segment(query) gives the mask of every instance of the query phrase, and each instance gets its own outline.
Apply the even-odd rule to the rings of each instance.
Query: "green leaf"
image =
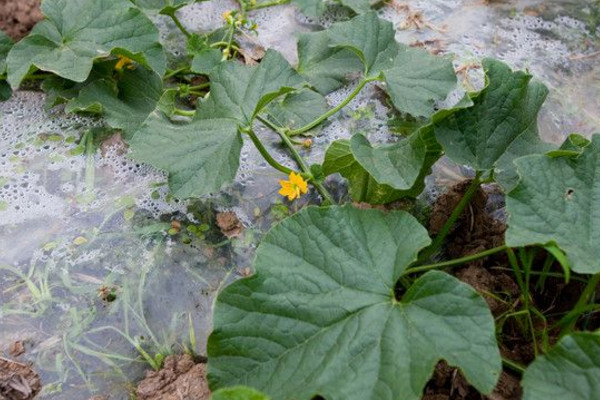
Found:
[[[12,95],[12,90],[10,86],[6,81],[2,80],[0,80],[0,102],[8,100]]]
[[[521,180],[517,187],[507,195],[506,206],[509,216],[506,237],[507,245],[514,247],[555,243],[566,253],[574,272],[594,274],[600,272],[600,201],[600,142],[600,135],[594,135],[591,142],[578,158],[552,158],[545,155],[534,155],[517,159],[516,163]]]
[[[523,400],[546,400],[552,398],[563,400],[596,400],[600,391],[600,335],[596,333],[579,332],[565,337],[559,341],[557,345],[546,354],[536,359],[525,372],[522,382],[524,390]]]
[[[438,360],[443,359],[461,368],[468,380],[482,392],[489,393],[493,388],[501,370],[501,362],[495,339],[493,318],[485,302],[471,287],[442,272],[429,272],[418,279],[399,301],[394,296],[396,281],[416,258],[419,250],[431,243],[426,231],[409,213],[397,211],[384,214],[375,210],[358,210],[350,206],[321,208],[307,207],[274,227],[259,246],[254,264],[256,275],[232,284],[219,295],[216,305],[213,331],[208,342],[208,378],[212,389],[240,384],[253,386],[275,399],[309,400],[318,395],[330,400],[418,399]]]
[[[9,52],[13,45],[13,43],[9,36],[4,33],[5,32],[0,31],[0,75],[4,74],[6,67],[6,58]]]
[[[591,142],[584,137],[578,134],[570,134],[558,150],[554,150],[547,153],[548,156],[553,157],[576,157],[580,155],[584,148],[588,146]]]
[[[190,68],[193,73],[199,74],[203,74],[208,75],[215,67],[221,63],[222,59],[222,53],[219,49],[213,48],[206,48],[196,54],[193,59]]]
[[[510,190],[519,180],[513,162],[518,157],[536,153],[543,153],[552,149],[551,145],[541,141],[538,135],[537,120],[538,113],[548,93],[547,88],[541,83],[532,81],[531,75],[521,72],[513,72],[506,64],[495,60],[487,59],[482,62],[486,71],[487,85],[473,100],[473,107],[459,110],[435,124],[435,133],[438,140],[443,146],[447,156],[458,164],[465,164],[479,171],[489,171],[494,170],[497,182],[501,184],[505,190]]]
[[[422,192],[425,186],[425,177],[431,172],[431,168],[441,156],[441,149],[434,136],[432,126],[426,126],[405,139],[395,144],[377,147],[373,147],[363,135],[358,134],[353,136],[351,141],[342,140],[334,142],[326,152],[323,169],[326,176],[338,172],[349,181],[349,189],[352,199],[359,202],[363,201],[373,204],[385,204],[406,197],[416,197]]]
[[[46,94],[45,108],[49,109],[59,104],[62,104],[77,97],[82,89],[99,80],[104,79],[111,79],[114,72],[115,60],[108,60],[95,63],[93,68],[88,77],[84,82],[76,82],[65,79],[58,76],[51,76],[45,79],[42,83],[42,88]]]
[[[144,14],[127,1],[101,0],[47,0],[42,3],[42,10],[46,18],[36,25],[30,35],[15,45],[9,53],[7,62],[8,66],[8,80],[13,88],[17,88],[25,76],[34,68],[53,73],[67,79],[78,82],[84,82],[92,69],[94,60],[109,56],[112,53],[124,54],[163,75],[166,67],[166,57],[159,40],[158,30]]]
[[[304,85],[304,80],[291,67],[281,54],[269,49],[259,65],[255,66],[249,66],[234,62],[222,63],[210,73],[211,90],[208,99],[202,103],[198,111],[201,118],[230,118],[238,120],[244,125],[249,126],[254,118],[268,103],[276,98]]]
[[[434,102],[444,99],[456,85],[456,78],[451,60],[434,56],[421,49],[414,49],[396,42],[394,38],[395,31],[392,23],[379,19],[375,12],[368,12],[349,21],[333,24],[328,30],[302,35],[298,43],[299,62],[298,71],[320,92],[325,94],[342,86],[351,78],[363,74],[364,80],[381,80],[385,82],[393,104],[399,110],[415,116],[429,117],[435,113]]]
[[[78,96],[69,102],[66,108],[66,112],[79,112],[83,111],[103,114],[109,126],[123,130],[126,135],[130,135],[135,132],[155,108],[163,93],[162,79],[155,72],[139,67],[133,70],[125,69],[117,82],[112,79],[105,79],[97,80],[81,90]]]
[[[235,386],[237,387],[219,389],[212,394],[211,400],[269,400],[269,398],[263,394],[251,388],[243,386]]]
[[[292,129],[300,128],[309,124],[328,111],[328,105],[326,99],[320,94],[308,89],[290,93],[284,96],[281,101],[271,103],[266,110],[269,119],[275,124],[281,127]]]
[[[279,53],[269,50],[258,66],[246,66],[236,62],[225,62],[218,65],[210,74],[211,89],[208,98],[201,102],[193,120],[189,123],[174,123],[157,110],[148,119],[136,134],[130,144],[135,158],[169,172],[169,184],[175,196],[181,198],[194,197],[214,193],[220,190],[224,184],[233,180],[238,169],[242,140],[239,132],[240,128],[250,128],[255,115],[276,98],[304,84],[303,79],[296,73]]]
[[[133,3],[142,9],[168,15],[174,12],[183,7],[202,0],[133,0]]]
[[[321,16],[327,9],[327,5],[326,1],[322,0],[292,0],[292,3],[296,5],[300,10],[304,14],[310,17],[315,19]]]
[[[299,34],[298,42],[298,56],[299,58],[297,70],[306,80],[310,82],[319,93],[326,94],[341,87],[345,84],[354,76],[358,76],[364,69],[360,60],[352,51],[346,48],[333,48],[329,46],[329,39],[327,30],[319,32]]]
[[[150,115],[130,142],[134,158],[140,161],[149,163],[169,173],[169,186],[173,194],[179,198],[195,197],[218,192],[225,183],[233,180],[239,166],[239,160],[242,144],[242,140],[238,130],[238,125],[235,120],[222,118],[202,119],[196,118],[190,123],[175,123],[169,120],[161,111],[157,110]]]
[[[433,56],[423,49],[417,49],[400,44],[393,68],[383,72],[387,90],[394,105],[397,109],[416,117],[430,117],[434,112],[435,102],[444,99],[456,86],[456,76],[451,62],[444,58]]]

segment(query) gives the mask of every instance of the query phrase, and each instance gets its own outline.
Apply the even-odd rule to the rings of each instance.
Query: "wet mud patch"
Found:
[[[210,392],[206,378],[206,364],[202,363],[196,363],[191,356],[186,354],[182,355],[173,355],[166,357],[163,367],[160,371],[151,371],[147,372],[145,379],[140,382],[137,387],[136,394],[138,400],[179,400],[183,399],[208,400],[210,396]]]
[[[39,375],[30,367],[26,365],[6,358],[0,357],[0,399],[5,400],[27,400],[34,399],[41,389],[41,380]]]
[[[0,0],[0,29],[9,35],[14,40],[19,40],[28,34],[36,23],[43,19],[43,16],[40,9],[41,0]]]

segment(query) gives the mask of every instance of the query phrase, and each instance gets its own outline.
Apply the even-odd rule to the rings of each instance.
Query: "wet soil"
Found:
[[[509,317],[513,313],[523,310],[521,292],[505,255],[501,253],[486,259],[481,259],[448,271],[477,290],[487,302],[493,315],[497,322],[499,343],[502,356],[525,367],[535,359],[536,348],[524,318]],[[494,219],[490,214],[488,193],[481,188],[474,196],[448,236],[445,251],[448,260],[474,254],[504,244],[505,222]],[[501,400],[516,400],[521,398],[520,377],[511,370],[505,370],[494,392],[487,396],[482,395],[474,388],[467,383],[458,370],[442,362],[437,366],[433,377],[428,384],[424,393],[423,400],[471,400],[478,399]],[[548,277],[541,286],[538,277],[533,277],[530,282],[531,304],[545,315],[545,321],[533,314],[532,319],[536,332],[541,333],[546,326],[551,326],[575,305],[583,288],[583,284],[572,279],[570,283],[565,283],[563,278]],[[463,181],[451,188],[437,199],[430,218],[430,234],[434,235],[438,233],[470,185],[471,181]],[[540,250],[533,262],[534,269],[539,270],[545,261],[546,253]],[[585,329],[600,329],[600,318],[587,318]],[[558,340],[559,331],[547,329],[548,341],[550,347]],[[552,265],[550,271],[561,273],[560,265]],[[536,337],[539,352],[541,339]]]
[[[41,389],[41,380],[38,374],[31,368],[27,365],[8,359],[0,357],[0,399],[5,400],[29,400],[33,399]]]
[[[206,378],[206,364],[200,363],[196,363],[191,356],[185,354],[183,355],[168,356],[165,360],[163,367],[160,371],[151,371],[147,372],[145,379],[139,383],[136,392],[137,400],[208,400],[210,396],[210,392]]]
[[[36,23],[40,21],[43,17],[40,8],[41,0],[0,0],[0,29],[6,33],[16,41],[27,35]]]

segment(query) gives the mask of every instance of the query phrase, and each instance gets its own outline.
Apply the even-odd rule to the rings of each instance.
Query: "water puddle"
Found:
[[[165,174],[130,160],[119,136],[107,136],[100,120],[65,115],[59,110],[43,111],[44,95],[22,90],[0,106],[0,350],[19,340],[24,342],[26,352],[20,360],[30,361],[41,375],[44,386],[42,399],[84,399],[95,393],[111,393],[111,399],[126,399],[133,381],[140,378],[150,359],[161,353],[189,351],[204,355],[214,296],[225,283],[249,273],[255,247],[270,226],[300,206],[284,204],[277,193],[280,174],[270,168],[247,143],[242,152],[242,167],[234,184],[218,195],[197,201],[178,202],[167,193]],[[519,68],[527,68],[552,89],[539,120],[543,139],[559,143],[571,131],[589,135],[600,130],[600,36],[597,1],[524,1],[502,2],[435,0],[401,2],[378,11],[398,28],[398,41],[418,43],[442,53],[455,54],[455,63],[467,85],[477,86],[480,73],[476,66],[480,57],[495,56]],[[312,148],[303,150],[311,162],[321,162],[325,147],[332,141],[362,131],[378,142],[390,140],[388,123],[390,113],[376,85],[371,85],[314,138]],[[330,13],[321,21],[311,21],[299,14],[293,6],[282,6],[253,13],[260,27],[255,42],[281,51],[293,64],[296,60],[295,34],[317,29],[342,17],[341,13]],[[216,28],[221,24],[221,13],[236,4],[230,1],[210,1],[183,10],[182,21],[192,30]],[[245,229],[239,237],[228,239],[216,225],[218,212],[235,211]],[[463,170],[443,164],[437,171],[437,185],[459,180]],[[274,134],[269,146],[278,159],[292,167],[292,160],[278,147]],[[162,21],[164,42],[182,42],[167,22]],[[351,89],[351,85],[327,97],[332,105],[340,102]],[[266,130],[257,132],[269,138]]]

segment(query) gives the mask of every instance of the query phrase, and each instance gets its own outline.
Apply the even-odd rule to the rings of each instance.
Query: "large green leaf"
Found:
[[[1,77],[4,73],[6,69],[6,57],[13,44],[12,40],[7,36],[4,32],[0,31],[0,101],[4,101],[9,99],[12,95],[12,91],[9,84]]]
[[[487,85],[478,95],[473,98],[474,106],[456,112],[435,125],[435,133],[438,140],[443,146],[447,156],[457,163],[468,165],[478,171],[495,171],[497,180],[507,191],[519,181],[513,162],[517,158],[525,155],[544,152],[550,150],[552,146],[541,141],[538,135],[537,120],[539,110],[546,98],[548,90],[542,83],[532,81],[532,76],[523,72],[513,72],[505,63],[487,58],[483,63],[486,73]]]
[[[169,173],[169,185],[174,195],[179,198],[189,198],[218,192],[224,183],[232,181],[239,166],[239,159],[242,145],[242,141],[236,120],[222,118],[204,119],[196,119],[191,123],[176,123],[168,119],[161,111],[157,110],[151,114],[130,142],[134,158],[153,165]]]
[[[250,127],[255,116],[274,99],[304,84],[303,79],[296,73],[279,53],[269,50],[258,66],[246,66],[236,62],[223,62],[213,69],[210,74],[211,90],[207,100],[201,102],[194,118],[190,123],[176,123],[169,120],[158,110],[153,113],[135,135],[130,144],[135,158],[169,172],[169,185],[175,196],[181,198],[200,196],[216,192],[226,183],[232,181],[238,168],[242,141],[239,130]]]
[[[524,373],[522,383],[524,390],[523,400],[545,400],[549,399],[572,400],[597,400],[600,393],[600,335],[596,333],[590,333],[578,332],[564,338],[549,352],[535,360]]]
[[[326,10],[329,3],[325,0],[292,0],[292,3],[297,5],[298,7],[303,13],[312,18],[319,18]],[[369,11],[372,3],[370,0],[338,0],[337,2],[349,8],[356,13],[359,14],[365,13]]]
[[[379,19],[375,12],[368,12],[349,21],[333,24],[328,30],[302,35],[298,43],[299,61],[298,71],[321,93],[327,93],[346,83],[348,78],[363,74],[363,79],[384,81],[395,107],[399,110],[415,116],[430,117],[434,112],[434,102],[445,98],[456,85],[456,77],[450,60],[434,56],[421,49],[414,49],[396,42],[394,38],[395,32],[392,23]]]
[[[134,133],[156,107],[163,93],[162,79],[155,72],[139,67],[133,70],[124,70],[120,79],[116,82],[112,79],[105,79],[97,80],[81,90],[76,98],[70,101],[66,108],[67,112],[87,111],[103,114],[107,122],[111,127],[121,129],[129,136]]]
[[[219,295],[215,309],[214,330],[208,341],[208,378],[212,389],[240,384],[253,386],[277,400],[310,400],[317,394],[329,400],[418,399],[438,360],[443,359],[461,368],[468,380],[484,393],[492,391],[501,370],[501,362],[495,339],[493,318],[483,299],[469,286],[442,272],[430,272],[418,279],[398,301],[395,297],[395,284],[400,275],[416,258],[419,250],[431,243],[426,231],[409,213],[397,211],[384,214],[375,210],[358,210],[350,206],[321,208],[308,207],[274,227],[259,246],[254,264],[256,275],[232,284]]]
[[[13,88],[18,87],[22,80],[33,67],[53,73],[67,79],[78,82],[85,81],[91,70],[95,59],[106,57],[112,53],[121,53],[150,68],[162,75],[166,67],[166,57],[159,40],[158,30],[154,25],[142,12],[127,1],[101,0],[45,0],[42,4],[42,10],[46,18],[34,28],[30,35],[15,45],[8,54],[8,80]]]
[[[272,122],[281,127],[292,129],[300,128],[309,124],[328,111],[328,107],[326,99],[320,94],[308,89],[298,91],[289,93],[283,97],[281,101],[271,103],[267,108],[268,117]]]
[[[594,135],[591,144],[584,148],[581,155],[577,158],[567,157],[554,158],[544,155],[534,155],[515,160],[521,180],[517,187],[507,195],[506,206],[509,216],[506,237],[507,244],[514,247],[541,244],[556,243],[567,255],[573,270],[579,273],[600,273],[600,182],[600,135]]]
[[[212,394],[211,400],[269,400],[268,397],[253,389],[248,387],[240,386],[235,386],[237,387],[219,389]]]
[[[132,2],[142,9],[160,13],[163,14],[170,14],[183,7],[202,0],[132,0]]]
[[[334,142],[326,152],[323,170],[325,175],[339,173],[348,180],[350,195],[354,201],[365,202],[373,204],[385,204],[406,197],[416,197],[422,192],[425,186],[424,179],[431,172],[431,168],[441,155],[441,149],[434,136],[432,126],[426,126],[405,139],[395,144],[376,147],[372,146],[364,136],[359,134],[353,136],[351,141],[341,140]]]
[[[314,86],[316,90],[323,94],[326,94],[342,86],[352,78],[357,76],[364,68],[358,57],[350,50],[346,48],[333,48],[329,46],[329,39],[327,31],[300,34],[298,41],[298,55],[299,59],[298,64],[297,71]]]
[[[201,118],[230,118],[239,120],[241,124],[249,126],[257,113],[261,111],[267,104],[276,98],[289,92],[305,84],[304,80],[289,64],[280,53],[269,49],[259,65],[255,66],[248,66],[235,62],[222,63],[210,73],[211,91],[207,101],[202,103],[198,111]]]
[[[0,31],[0,75],[4,74],[6,67],[6,58],[9,52],[13,45],[13,43],[9,36],[4,33],[5,32]]]

